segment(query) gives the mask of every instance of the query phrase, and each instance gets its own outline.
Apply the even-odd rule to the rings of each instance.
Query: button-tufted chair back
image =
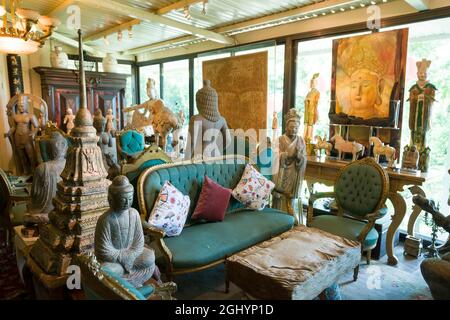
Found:
[[[388,175],[379,164],[376,163],[373,158],[368,157],[354,162],[353,162],[343,168],[337,178],[335,186],[336,201],[341,212],[353,216],[357,218],[361,218],[380,209],[384,204],[386,200],[389,187],[389,180]]]
[[[147,169],[141,175],[138,182],[138,193],[140,213],[147,219],[152,210],[157,197],[162,187],[166,181],[170,181],[176,188],[184,194],[189,196],[191,200],[187,223],[188,223],[197,203],[205,175],[206,175],[224,187],[234,189],[241,177],[248,159],[242,156],[236,155],[230,155],[213,160],[192,162],[186,161],[170,164],[160,165]],[[230,211],[243,206],[232,197],[228,210]]]
[[[141,133],[137,131],[133,130],[128,130],[120,134],[120,152],[121,152],[127,155],[134,155],[138,153],[143,151],[145,146],[144,135]]]

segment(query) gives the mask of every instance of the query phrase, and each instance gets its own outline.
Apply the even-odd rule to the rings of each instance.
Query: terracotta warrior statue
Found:
[[[286,133],[279,137],[278,144],[275,148],[275,155],[276,163],[274,175],[275,190],[279,190],[291,195],[292,199],[298,199],[306,167],[306,147],[304,139],[297,134],[301,123],[301,117],[297,110],[293,108],[285,115]],[[293,203],[287,203],[279,194],[275,193],[273,200],[273,207],[293,213],[298,224],[300,217],[293,212]]]
[[[422,152],[426,145],[426,134],[430,127],[431,107],[435,100],[435,95],[436,87],[427,80],[427,70],[431,64],[431,61],[424,59],[416,63],[417,67],[417,74],[418,80],[409,90],[410,111],[409,120],[409,127],[411,131],[411,140],[410,145],[415,144],[419,152]]]
[[[12,139],[15,150],[18,156],[20,163],[19,167],[23,169],[23,172],[18,172],[18,175],[24,174],[28,175],[33,172],[36,165],[36,159],[34,147],[34,136],[39,127],[38,119],[32,114],[28,113],[28,102],[25,97],[20,97],[17,101],[17,112],[9,118],[9,123],[11,128],[8,134]]]
[[[108,201],[110,205],[110,209],[99,217],[96,227],[95,234],[95,254],[103,269],[108,268],[138,288],[151,278],[156,269],[154,250],[144,247],[144,237],[140,217],[138,211],[131,207],[133,200],[133,195],[134,189],[125,176],[121,175],[114,178],[108,190]]]
[[[231,137],[226,120],[219,114],[218,99],[218,95],[215,89],[210,86],[210,80],[203,80],[203,88],[199,89],[196,94],[196,101],[199,114],[192,116],[189,122],[189,133],[185,155],[185,159],[214,157],[222,155],[224,150],[231,141]]]
[[[69,136],[72,129],[73,129],[75,125],[74,124],[75,115],[73,115],[73,111],[72,108],[68,107],[66,111],[66,114],[64,118],[63,122],[66,126],[66,132]]]
[[[48,221],[48,214],[54,209],[52,200],[55,196],[58,182],[62,180],[60,176],[65,166],[66,162],[65,156],[68,148],[68,143],[65,137],[64,138],[60,132],[53,132],[49,141],[50,149],[50,156],[51,160],[42,163],[35,169],[31,191],[31,201],[28,206],[28,213],[23,217],[26,225],[32,224],[47,223]]]
[[[317,79],[320,73],[315,73],[312,78],[310,82],[310,90],[306,97],[305,102],[305,115],[304,122],[305,126],[304,131],[304,139],[311,142],[313,139],[313,134],[314,126],[317,122],[318,118],[318,103],[320,96],[320,92],[316,89],[317,83]]]

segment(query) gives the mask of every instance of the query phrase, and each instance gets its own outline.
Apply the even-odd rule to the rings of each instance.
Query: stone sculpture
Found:
[[[329,140],[333,142],[335,141],[335,145],[334,148],[339,151],[338,152],[338,159],[341,160],[344,153],[352,153],[352,161],[358,160],[357,159],[359,155],[363,156],[364,154],[365,147],[361,144],[354,141],[353,142],[347,141],[341,136],[338,134],[336,134]]]
[[[155,270],[155,259],[154,250],[144,247],[144,236],[140,218],[138,211],[131,207],[133,200],[134,188],[129,182],[127,177],[120,175],[115,178],[108,190],[108,201],[110,205],[110,209],[99,218],[97,224],[95,234],[95,254],[102,267],[107,268],[116,273],[138,288],[151,278]]]
[[[72,108],[68,107],[66,111],[66,114],[64,118],[63,122],[66,126],[66,132],[69,136],[72,129],[73,129],[75,125],[74,124],[75,115],[73,115],[73,111]]]
[[[305,126],[304,131],[304,137],[305,141],[312,141],[313,135],[314,126],[317,122],[318,118],[318,103],[320,96],[320,92],[316,89],[317,83],[317,79],[320,73],[315,73],[312,78],[310,82],[310,90],[307,95],[305,101],[305,115],[304,122]]]
[[[108,108],[107,113],[105,117],[106,121],[106,125],[105,132],[114,134],[115,128],[114,121],[115,123],[115,117],[114,117],[112,108]]]
[[[406,145],[404,148],[402,159],[402,169],[408,169],[417,170],[418,168],[419,153],[415,145]]]
[[[97,109],[94,114],[94,118],[93,125],[97,131],[97,136],[99,137],[98,144],[101,149],[105,167],[108,171],[110,167],[107,160],[106,156],[109,155],[109,158],[115,163],[117,163],[116,149],[114,137],[111,132],[106,131],[107,120],[103,115],[101,109]]]
[[[31,201],[28,207],[28,212],[24,217],[24,222],[28,225],[32,224],[47,223],[48,221],[48,215],[54,208],[52,201],[56,194],[57,185],[61,180],[60,176],[65,166],[66,162],[65,156],[66,156],[68,145],[66,138],[62,136],[59,132],[53,132],[49,141],[51,160],[40,164],[35,170],[33,178],[33,183],[31,189]]]
[[[218,99],[218,95],[215,89],[211,87],[209,80],[203,80],[203,88],[199,89],[196,94],[196,101],[199,114],[192,116],[189,122],[189,134],[186,148],[185,159],[214,157],[222,155],[224,150],[231,141],[231,137],[226,120],[219,114]]]
[[[171,132],[176,131],[173,137],[172,146],[175,147],[178,143],[178,136],[180,127],[179,122],[178,116],[165,106],[162,100],[158,100],[153,104],[152,109],[152,116],[151,121],[154,132],[156,136],[156,140],[159,146],[166,152],[167,137]]]
[[[275,190],[280,192],[274,194],[273,203],[273,207],[281,210],[290,212],[293,211],[293,203],[286,203],[279,193],[285,193],[291,196],[291,202],[300,197],[299,192],[300,192],[306,167],[306,145],[304,140],[298,133],[301,121],[301,117],[297,110],[293,108],[285,115],[286,132],[278,140],[278,145],[275,149],[275,160],[276,158],[274,180],[275,186]],[[300,222],[301,217],[296,214],[296,224]]]

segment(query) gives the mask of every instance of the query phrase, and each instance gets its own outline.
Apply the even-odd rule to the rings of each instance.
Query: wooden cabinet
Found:
[[[65,127],[63,120],[66,114],[67,107],[71,107],[75,115],[80,105],[79,81],[79,74],[78,70],[74,70],[43,67],[37,67],[33,70],[40,75],[41,79],[42,98],[46,101],[48,108],[49,120],[65,131]],[[120,130],[123,126],[124,120],[122,114],[122,110],[126,105],[125,97],[126,79],[131,75],[111,73],[86,71],[87,106],[93,116],[95,109],[100,108],[105,117],[107,111],[111,106],[116,122],[116,128]]]

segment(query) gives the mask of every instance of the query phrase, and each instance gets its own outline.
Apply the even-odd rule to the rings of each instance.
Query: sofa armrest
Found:
[[[153,239],[156,243],[164,256],[166,260],[168,265],[171,265],[172,263],[173,258],[172,254],[170,250],[165,243],[163,239],[166,236],[165,231],[151,225],[141,216],[141,223],[143,228],[144,234],[148,235],[153,238]]]
[[[333,192],[318,192],[320,193],[315,193],[310,195],[308,202],[307,219],[307,226],[311,221],[312,223],[313,215],[313,206],[315,201],[322,198],[335,197],[335,193]]]

